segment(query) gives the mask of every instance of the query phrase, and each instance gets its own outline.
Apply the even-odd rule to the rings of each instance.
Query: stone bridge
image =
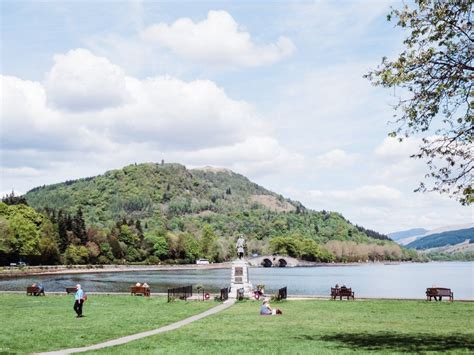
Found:
[[[261,256],[247,259],[249,265],[253,266],[274,267],[292,267],[297,266],[301,264],[299,260],[295,258],[287,256],[275,255],[269,255],[265,256]]]

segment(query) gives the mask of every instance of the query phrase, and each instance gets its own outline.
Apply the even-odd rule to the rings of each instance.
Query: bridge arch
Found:
[[[268,258],[264,258],[261,264],[262,264],[263,267],[271,267],[273,266],[273,262]]]
[[[286,259],[282,258],[281,257],[278,261],[278,267],[286,267],[288,263],[287,263]]]

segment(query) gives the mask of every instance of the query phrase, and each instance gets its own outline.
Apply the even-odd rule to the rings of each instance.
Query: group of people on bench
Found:
[[[32,293],[33,295],[38,296],[42,294],[44,295],[45,293],[44,289],[44,285],[40,282],[38,283],[34,283],[29,287],[35,290]]]
[[[135,284],[135,287],[141,287],[150,288],[150,287],[146,282],[142,284],[138,282]]]

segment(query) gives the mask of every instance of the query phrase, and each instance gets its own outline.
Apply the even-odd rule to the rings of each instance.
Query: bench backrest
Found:
[[[131,288],[131,292],[134,293],[146,293],[148,292],[150,288],[149,287],[137,286],[132,286]]]
[[[447,288],[427,288],[427,290],[426,292],[429,297],[429,295],[436,296],[450,296],[452,293],[451,289]]]
[[[351,288],[340,288],[339,290],[339,294],[342,295],[348,294],[352,294],[352,292]]]
[[[28,287],[27,288],[27,293],[38,293],[40,291],[39,287],[35,286],[30,286]]]

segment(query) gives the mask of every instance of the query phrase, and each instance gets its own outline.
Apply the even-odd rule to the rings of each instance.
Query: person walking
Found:
[[[83,317],[82,312],[83,305],[84,301],[84,292],[82,289],[80,284],[77,284],[76,286],[75,301],[74,306],[73,308],[77,315],[77,318],[82,317]]]

